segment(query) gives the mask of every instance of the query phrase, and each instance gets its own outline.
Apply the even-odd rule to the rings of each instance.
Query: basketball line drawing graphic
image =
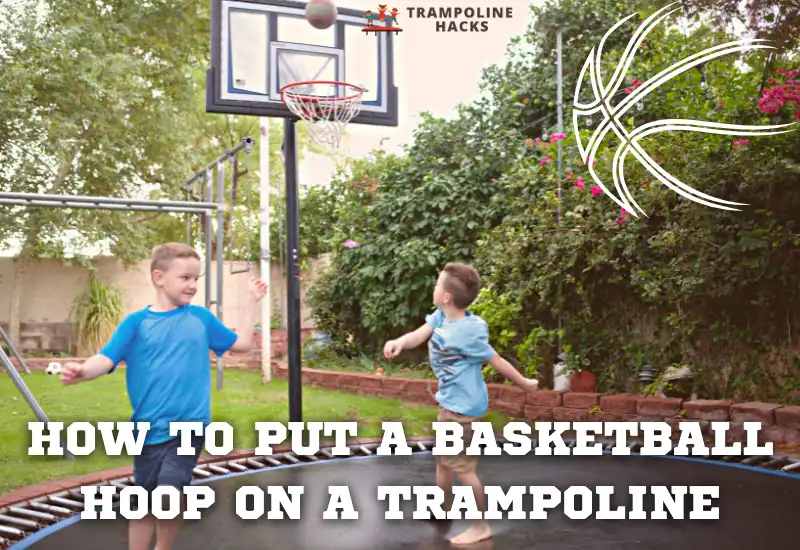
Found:
[[[636,14],[632,14],[616,23],[604,36],[599,45],[590,51],[577,80],[573,104],[573,125],[581,157],[597,185],[619,205],[632,215],[638,218],[637,210],[648,217],[633,198],[625,183],[624,164],[628,154],[633,155],[645,169],[667,187],[689,200],[718,209],[739,211],[733,206],[746,206],[745,204],[723,200],[701,192],[685,184],[663,169],[639,144],[639,140],[653,134],[668,131],[691,131],[733,136],[765,136],[795,131],[787,128],[798,123],[761,126],[752,126],[683,119],[666,119],[649,122],[628,132],[621,123],[621,118],[642,99],[676,76],[719,57],[737,52],[759,49],[776,49],[760,39],[742,40],[727,43],[704,50],[674,64],[639,85],[617,105],[611,105],[611,99],[622,86],[628,69],[635,58],[636,51],[651,30],[680,8],[669,9],[680,2],[674,2],[657,11],[642,23],[632,36],[609,82],[604,85],[601,64],[603,45],[612,33]],[[593,168],[596,154],[607,135],[612,130],[622,143],[615,151],[612,170],[616,195],[605,186]],[[580,132],[580,119],[601,112],[603,119],[584,146]],[[579,98],[580,91],[587,74],[595,99],[590,103],[582,103]]]

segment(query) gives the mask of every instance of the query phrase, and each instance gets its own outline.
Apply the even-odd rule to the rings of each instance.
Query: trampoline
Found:
[[[217,500],[200,521],[186,521],[175,545],[175,550],[247,550],[251,549],[310,550],[397,550],[402,549],[435,550],[455,547],[446,539],[467,528],[469,520],[431,521],[410,519],[416,505],[413,500],[402,501],[405,520],[385,520],[384,513],[390,505],[377,497],[378,485],[435,485],[434,457],[429,450],[432,441],[415,442],[412,456],[378,456],[373,452],[377,445],[354,445],[354,457],[333,457],[324,450],[312,458],[287,454],[208,464],[198,468],[196,483],[211,483]],[[719,520],[572,520],[565,516],[562,505],[549,510],[547,520],[505,519],[490,521],[495,537],[464,548],[592,550],[701,548],[705,550],[729,550],[761,548],[797,548],[800,532],[798,508],[800,501],[800,470],[787,459],[785,470],[765,468],[763,462],[774,464],[782,460],[763,456],[761,467],[742,464],[743,457],[711,460],[637,455],[635,445],[631,456],[525,456],[482,456],[479,472],[485,485],[555,486],[562,490],[575,485],[590,487],[613,485],[612,509],[627,502],[628,486],[719,486],[720,496],[711,503],[719,508]],[[42,550],[74,548],[85,550],[127,550],[126,520],[82,520],[77,514],[34,530],[9,548]],[[246,485],[257,485],[265,491],[268,485],[304,485],[301,519],[267,520],[241,520],[235,513],[235,490]],[[328,486],[348,485],[359,520],[321,520],[329,501]],[[50,504],[63,506],[71,498],[68,494]],[[531,500],[527,497],[524,510],[530,510]],[[645,496],[645,510],[650,510]]]

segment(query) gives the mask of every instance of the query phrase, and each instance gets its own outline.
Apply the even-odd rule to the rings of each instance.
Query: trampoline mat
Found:
[[[547,520],[510,520],[501,508],[504,519],[491,521],[494,538],[464,548],[484,550],[495,547],[499,550],[545,549],[618,550],[624,549],[675,550],[683,546],[708,550],[751,550],[755,548],[797,548],[800,532],[797,507],[800,502],[800,479],[708,462],[657,457],[629,456],[565,457],[505,456],[481,458],[479,473],[484,485],[513,486],[556,486],[562,491],[571,486],[615,486],[611,509],[627,504],[628,486],[719,486],[720,498],[711,502],[720,509],[718,520],[624,520],[568,519],[560,506],[549,510]],[[435,457],[426,453],[403,457],[397,456],[336,460],[273,469],[212,480],[217,502],[196,521],[186,521],[173,548],[177,550],[374,550],[433,550],[454,548],[447,539],[467,528],[469,520],[438,522],[411,519],[415,501],[402,501],[405,520],[384,520],[389,503],[378,499],[377,486],[435,485]],[[22,541],[25,547],[40,550],[74,548],[85,550],[127,550],[126,520],[82,520],[47,533],[43,532]],[[243,485],[270,486],[304,485],[301,520],[268,520],[265,515],[255,520],[241,520],[235,513],[235,492]],[[333,485],[348,485],[359,520],[321,520],[329,499],[327,487]],[[526,512],[531,508],[531,498],[524,499]],[[645,511],[651,510],[645,497]],[[265,513],[272,506],[265,501]]]

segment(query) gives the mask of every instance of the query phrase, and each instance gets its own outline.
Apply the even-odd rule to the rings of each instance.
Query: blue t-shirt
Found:
[[[146,308],[129,314],[116,329],[110,340],[99,352],[113,361],[112,373],[120,362],[125,361],[127,389],[133,411],[131,422],[150,422],[150,428],[145,440],[146,445],[158,444],[172,438],[169,431],[171,422],[203,422],[206,426],[211,420],[211,371],[209,350],[213,350],[219,357],[236,343],[237,334],[222,324],[208,309],[188,304],[167,312],[157,312]]]
[[[438,389],[436,398],[440,405],[451,411],[469,416],[483,416],[488,408],[488,390],[482,374],[483,364],[493,358],[496,352],[489,343],[489,333],[487,324],[479,317],[467,311],[465,317],[451,321],[447,319],[442,309],[438,308],[435,312],[426,316],[426,322],[434,329],[428,345],[431,366],[438,380]]]

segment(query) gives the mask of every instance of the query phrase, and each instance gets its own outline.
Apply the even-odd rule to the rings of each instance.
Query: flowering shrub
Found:
[[[795,79],[800,71],[796,69],[787,71],[782,69],[776,69],[776,77],[770,77],[768,82],[772,87],[763,89],[762,96],[758,102],[760,111],[766,114],[777,115],[783,108],[787,106],[795,108],[794,115],[796,119],[800,121],[800,80]]]
[[[577,70],[606,30],[630,13],[626,5],[607,1],[565,0],[536,9],[535,25],[510,48],[508,64],[487,69],[482,80],[483,97],[447,121],[425,116],[404,156],[380,155],[336,179],[330,192],[341,197],[333,230],[339,244],[351,238],[359,248],[337,246],[331,270],[314,286],[312,308],[321,329],[360,351],[379,351],[385,340],[420,325],[429,310],[437,272],[448,260],[475,263],[486,286],[473,309],[488,321],[492,344],[523,371],[540,373],[546,387],[548,368],[555,362],[557,340],[597,376],[601,390],[635,391],[635,372],[643,365],[690,364],[703,397],[731,396],[782,399],[800,384],[800,352],[792,329],[800,311],[800,192],[800,150],[797,132],[754,138],[680,132],[659,134],[640,143],[657,164],[694,189],[748,205],[737,211],[719,210],[688,201],[651,176],[629,155],[624,167],[625,181],[645,214],[620,209],[594,181],[572,130],[555,132],[554,28],[564,31],[564,66],[577,69],[565,72],[564,90],[575,90]],[[796,118],[796,75],[783,70],[762,95],[758,78],[764,59],[750,53],[740,58],[722,58],[704,66],[707,87],[699,87],[700,73],[690,70],[646,97],[625,123],[631,128],[656,119],[686,118],[745,124],[790,122]],[[701,27],[689,39],[675,29],[653,37],[628,73],[637,75],[621,91],[631,91],[667,64],[729,38]],[[367,203],[346,191],[365,176],[379,183],[381,193]],[[608,143],[591,165],[608,185],[616,144]],[[620,29],[604,46],[611,58],[618,57],[638,21]],[[558,171],[558,147],[564,152],[562,170]]]

